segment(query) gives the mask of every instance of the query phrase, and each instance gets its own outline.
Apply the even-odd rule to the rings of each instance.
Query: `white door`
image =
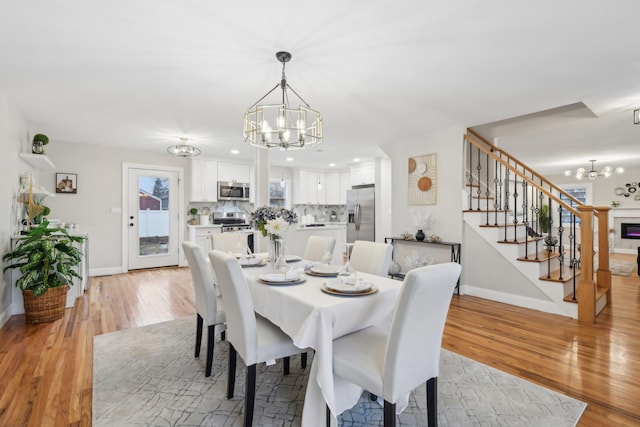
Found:
[[[179,173],[175,171],[129,168],[128,173],[127,223],[128,233],[128,270],[178,265],[179,257]]]

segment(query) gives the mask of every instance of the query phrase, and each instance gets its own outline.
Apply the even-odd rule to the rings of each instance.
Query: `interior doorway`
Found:
[[[127,270],[171,266],[179,265],[179,244],[182,239],[183,230],[180,226],[180,214],[183,202],[181,195],[182,177],[182,169],[157,166],[133,165],[124,165],[126,191],[125,212],[125,246]]]

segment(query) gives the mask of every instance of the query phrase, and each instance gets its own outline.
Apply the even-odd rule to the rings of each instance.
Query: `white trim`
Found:
[[[128,222],[127,214],[128,196],[128,177],[130,169],[141,169],[165,171],[178,173],[178,221],[181,222],[184,216],[184,168],[178,167],[123,162],[122,171],[122,215],[121,219],[122,223],[122,261],[121,268],[122,272],[128,272]],[[181,242],[184,240],[184,226],[178,226],[178,241]],[[181,265],[184,256],[181,244],[178,244],[178,255],[179,265]]]
[[[563,312],[557,304],[552,302],[532,298],[475,287],[464,284],[461,288],[461,294],[468,295],[521,307],[559,315],[563,316],[567,316],[567,312]],[[568,310],[575,313],[569,316],[577,320],[577,304],[567,303],[563,303],[568,305],[564,308],[575,306],[573,309],[569,308]]]
[[[122,266],[118,266],[120,267],[116,267],[98,268],[90,269],[89,274],[90,277],[105,276],[117,274],[125,273],[128,271]]]

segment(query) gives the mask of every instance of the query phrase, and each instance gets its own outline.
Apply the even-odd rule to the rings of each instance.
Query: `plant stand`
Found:
[[[29,290],[23,291],[23,295],[26,323],[31,324],[50,322],[62,318],[64,315],[68,286],[61,286],[51,288],[46,292],[38,297],[33,297],[33,291]]]

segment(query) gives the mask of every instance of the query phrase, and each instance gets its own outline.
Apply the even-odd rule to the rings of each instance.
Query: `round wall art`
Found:
[[[436,199],[437,165],[437,158],[435,153],[408,158],[408,205],[436,205]]]

